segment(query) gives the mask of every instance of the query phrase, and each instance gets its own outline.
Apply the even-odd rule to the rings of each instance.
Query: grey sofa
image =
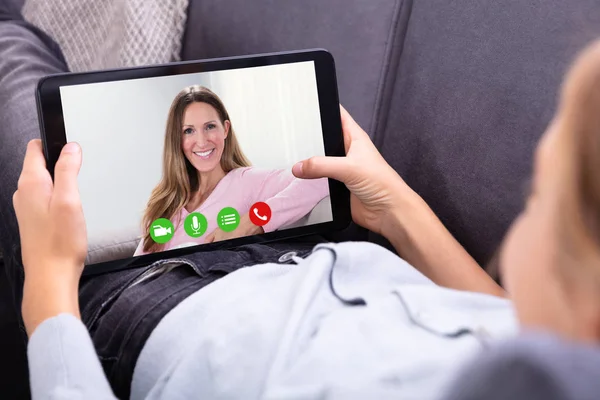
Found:
[[[341,102],[370,135],[387,160],[400,174],[431,206],[454,235],[482,265],[487,264],[522,204],[522,190],[530,172],[532,150],[552,115],[562,75],[578,50],[591,39],[600,36],[600,0],[503,0],[499,1],[471,0],[191,0],[182,54],[185,60],[318,47],[330,50],[336,59]],[[337,239],[366,239],[385,244],[383,239],[352,226]],[[1,386],[14,390],[15,380]],[[0,359],[5,365],[16,360]]]
[[[532,150],[553,114],[556,96],[563,73],[578,50],[593,38],[600,36],[600,1],[596,0],[505,0],[499,1],[465,0],[321,0],[287,1],[263,0],[200,0],[191,2],[183,53],[184,59],[205,58],[315,47],[324,47],[332,52],[336,60],[341,101],[373,139],[387,160],[430,205],[454,235],[481,264],[485,265],[494,253],[510,223],[522,205],[523,186],[529,176]],[[370,234],[370,240],[382,241]]]

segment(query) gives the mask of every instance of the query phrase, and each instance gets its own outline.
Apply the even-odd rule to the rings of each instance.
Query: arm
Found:
[[[144,244],[144,239],[143,235],[140,239],[140,240],[133,255],[134,257],[148,254],[148,253],[143,250]]]
[[[249,194],[246,200],[249,208],[256,202],[261,201],[267,203],[272,211],[271,220],[263,226],[255,226],[248,215],[251,210],[240,215],[240,222],[237,228],[231,232],[225,232],[217,228],[206,237],[206,243],[275,231],[282,226],[296,221],[310,212],[320,200],[329,194],[328,179],[316,179],[310,180],[298,179],[290,172],[286,170],[264,170],[256,168],[248,168],[241,175],[240,184],[244,185],[245,192]]]
[[[276,230],[285,225],[295,222],[307,214],[324,198],[329,194],[328,180],[324,178],[312,180],[297,179],[289,170],[275,170],[268,172],[262,181],[258,190],[253,193],[253,201],[249,202],[251,204],[257,201],[262,201],[268,204],[272,211],[272,215],[271,219],[267,224],[263,226],[264,232],[271,232]]]
[[[481,292],[503,297],[505,292],[477,263],[454,238],[424,201],[413,191],[403,202],[399,197],[396,203],[403,206],[394,208],[382,226],[382,235],[390,242],[401,257],[438,285],[460,290]]]
[[[33,140],[28,146],[23,167],[13,201],[19,227],[23,264],[25,276],[23,291],[22,316],[30,341],[28,345],[29,368],[33,398],[96,399],[115,398],[101,367],[89,334],[79,319],[78,287],[87,251],[86,227],[78,192],[77,177],[81,163],[81,150],[78,145],[72,143],[65,146],[56,165],[53,182],[47,170],[40,140]]]
[[[80,320],[70,313],[61,313],[51,317],[42,322],[31,336],[28,345],[28,354],[30,377],[32,399],[50,398],[65,399],[116,399],[105,376],[86,328]]]
[[[313,157],[294,166],[293,171],[296,176],[304,178],[315,178],[328,177],[344,182],[351,192],[351,204],[353,221],[360,225],[387,238],[404,259],[437,284],[455,289],[480,292],[501,296],[505,293],[477,264],[447,230],[427,205],[402,179],[386,162],[376,149],[369,137],[342,107],[342,125],[347,156],[343,157]]]

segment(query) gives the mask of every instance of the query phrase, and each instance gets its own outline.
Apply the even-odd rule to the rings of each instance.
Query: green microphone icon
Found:
[[[196,213],[189,214],[186,218],[184,222],[184,229],[187,234],[191,237],[196,238],[202,236],[206,231],[208,223],[206,218],[203,214],[195,212]]]

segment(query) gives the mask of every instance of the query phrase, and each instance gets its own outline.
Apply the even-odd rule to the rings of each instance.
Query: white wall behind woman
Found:
[[[211,72],[209,76],[209,87],[219,95],[228,109],[237,136],[245,153],[254,164],[271,168],[288,168],[296,162],[314,155],[324,155],[324,150],[315,73],[312,61],[279,66],[261,67],[239,70]]]
[[[60,88],[68,141],[77,141],[83,149],[83,163],[79,178],[80,192],[87,224],[90,247],[96,247],[102,243],[137,238],[140,234],[140,223],[145,206],[152,190],[160,179],[162,171],[162,153],[167,115],[171,103],[177,93],[186,86],[197,84],[209,87],[221,97],[227,107],[243,150],[254,165],[269,168],[290,168],[295,162],[311,156],[324,154],[313,62],[205,73],[72,86]]]

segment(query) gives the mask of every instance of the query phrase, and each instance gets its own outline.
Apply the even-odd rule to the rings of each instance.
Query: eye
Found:
[[[193,128],[189,128],[189,127],[187,128],[182,132],[186,135],[192,134],[194,132]]]
[[[210,123],[206,126],[206,130],[211,130],[216,128],[216,124],[212,123]]]

